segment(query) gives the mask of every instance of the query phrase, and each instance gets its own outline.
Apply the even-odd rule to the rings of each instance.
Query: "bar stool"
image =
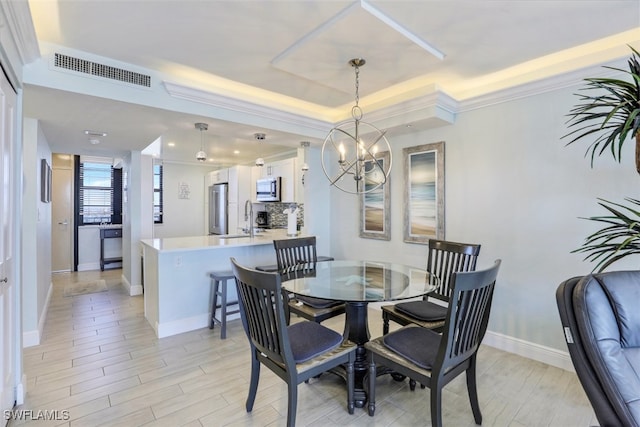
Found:
[[[218,271],[209,273],[213,286],[213,297],[211,309],[211,317],[209,329],[213,329],[216,322],[221,325],[220,339],[226,339],[226,330],[227,316],[238,313],[240,312],[239,307],[235,310],[228,311],[227,306],[238,305],[238,301],[228,302],[227,301],[228,280],[235,280],[235,278],[232,271]],[[216,312],[219,307],[221,310],[221,314],[220,319],[216,318]],[[218,304],[218,297],[221,297],[220,304]]]

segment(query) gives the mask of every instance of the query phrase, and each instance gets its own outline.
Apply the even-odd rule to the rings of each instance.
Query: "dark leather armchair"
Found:
[[[577,374],[601,426],[640,426],[640,271],[617,271],[572,278],[560,284],[555,294],[569,352]]]

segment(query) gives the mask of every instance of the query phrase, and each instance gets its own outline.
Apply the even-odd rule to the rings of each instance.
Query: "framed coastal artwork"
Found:
[[[41,159],[41,183],[40,187],[41,193],[41,202],[47,203],[51,202],[51,197],[52,175],[52,170],[47,160],[45,159]]]
[[[371,190],[376,184],[374,183],[382,181],[379,177],[371,180],[366,179],[376,173],[382,173],[379,168],[374,168],[373,160],[365,162],[364,166],[365,170],[365,192],[360,195],[360,237],[367,238],[385,240],[390,240],[390,177],[387,177],[386,183],[376,189]],[[376,158],[383,170],[387,168],[388,163],[390,160],[389,152],[376,153]]]
[[[405,189],[404,194],[404,242],[427,244],[430,238],[444,239],[444,142],[438,142],[403,149]]]

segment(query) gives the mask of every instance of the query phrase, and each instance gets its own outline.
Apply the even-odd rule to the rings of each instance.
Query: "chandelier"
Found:
[[[195,123],[195,128],[199,130],[200,132],[200,149],[201,150],[196,153],[196,159],[201,162],[205,162],[207,158],[203,148],[203,131],[207,131],[208,129],[208,124],[204,123]]]
[[[352,120],[348,120],[338,124],[330,130],[324,141],[322,148],[322,167],[325,175],[332,185],[347,193],[356,194],[369,193],[383,186],[387,181],[392,165],[391,147],[385,135],[386,131],[382,131],[370,123],[362,121],[363,113],[359,105],[359,70],[366,62],[364,58],[350,59],[349,64],[355,69],[355,104],[351,109]],[[384,161],[382,154],[388,151],[388,162]],[[351,176],[352,180],[344,179]]]

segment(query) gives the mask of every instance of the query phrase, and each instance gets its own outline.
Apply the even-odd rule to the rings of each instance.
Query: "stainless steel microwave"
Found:
[[[260,202],[279,202],[281,199],[281,177],[277,176],[278,177],[273,177],[258,179],[256,183],[256,200]]]

